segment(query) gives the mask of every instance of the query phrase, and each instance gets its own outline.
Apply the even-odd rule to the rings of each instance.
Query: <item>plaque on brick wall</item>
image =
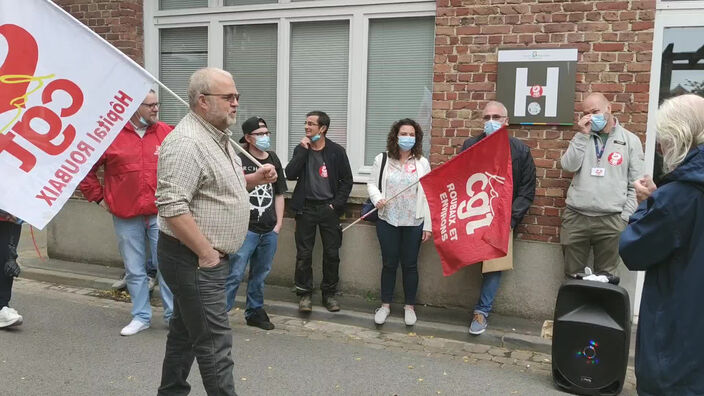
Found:
[[[577,49],[503,49],[498,51],[497,100],[507,106],[510,124],[537,125],[572,125],[574,121],[574,106],[577,57],[578,53]]]

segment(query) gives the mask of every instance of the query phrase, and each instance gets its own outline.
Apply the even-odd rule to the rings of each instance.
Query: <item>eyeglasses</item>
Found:
[[[490,115],[488,114],[483,116],[483,120],[485,121],[494,120],[498,121],[499,120],[504,119],[507,117],[496,114]]]
[[[304,125],[307,126],[320,126],[320,124],[315,123],[307,121],[304,121]]]
[[[256,137],[261,136],[270,136],[271,133],[267,131],[268,132],[251,133],[249,134]]]
[[[240,102],[239,101],[240,97],[240,93],[224,94],[205,93],[201,93],[205,96],[215,96],[225,100],[231,103],[233,103],[236,101]]]
[[[158,108],[160,105],[159,101],[154,103],[141,103],[142,106],[145,106],[151,109]]]

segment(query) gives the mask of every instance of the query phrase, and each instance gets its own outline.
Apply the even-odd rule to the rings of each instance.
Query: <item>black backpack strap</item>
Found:
[[[387,157],[387,152],[383,152],[382,155],[383,155],[382,160],[379,176],[378,185],[379,191],[382,192],[382,181],[383,173],[385,168]]]

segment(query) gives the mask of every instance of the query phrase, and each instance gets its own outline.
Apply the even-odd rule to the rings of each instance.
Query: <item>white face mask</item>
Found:
[[[594,114],[591,118],[591,130],[595,132],[601,132],[605,127],[607,123],[607,119],[604,114]]]
[[[398,144],[401,150],[406,151],[408,151],[412,149],[415,145],[415,137],[413,136],[399,136],[398,139]]]
[[[255,146],[259,149],[263,151],[265,151],[269,150],[270,146],[270,137],[267,135],[263,136],[260,136],[256,137],[255,142]]]

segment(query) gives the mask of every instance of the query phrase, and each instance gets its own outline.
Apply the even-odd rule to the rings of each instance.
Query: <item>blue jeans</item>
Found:
[[[423,231],[423,225],[415,226],[403,226],[395,227],[380,218],[376,223],[376,228],[382,255],[381,290],[382,303],[391,303],[393,297],[399,263],[401,264],[404,293],[406,305],[415,305],[419,279],[417,263]]]
[[[121,218],[113,216],[114,227],[118,240],[118,245],[125,267],[127,288],[133,304],[131,313],[134,318],[148,324],[150,323],[152,314],[151,309],[146,265],[147,259],[147,251],[146,240],[148,236],[152,263],[158,270],[157,254],[158,228],[156,215],[150,216],[137,216],[130,218]],[[173,312],[173,296],[159,271],[157,275],[160,287],[160,292],[164,308],[164,319],[169,321]]]
[[[248,231],[242,246],[230,259],[230,273],[225,284],[226,296],[226,307],[229,312],[234,305],[235,297],[239,286],[244,277],[244,273],[248,262],[250,267],[247,288],[247,294],[245,310],[245,318],[249,318],[255,310],[262,307],[264,298],[263,291],[265,280],[271,270],[273,259],[277,248],[278,234],[273,231],[262,234]]]
[[[495,271],[482,274],[482,283],[479,300],[474,309],[474,313],[478,312],[483,314],[488,317],[490,311],[491,311],[493,303],[499,287],[502,271]]]

